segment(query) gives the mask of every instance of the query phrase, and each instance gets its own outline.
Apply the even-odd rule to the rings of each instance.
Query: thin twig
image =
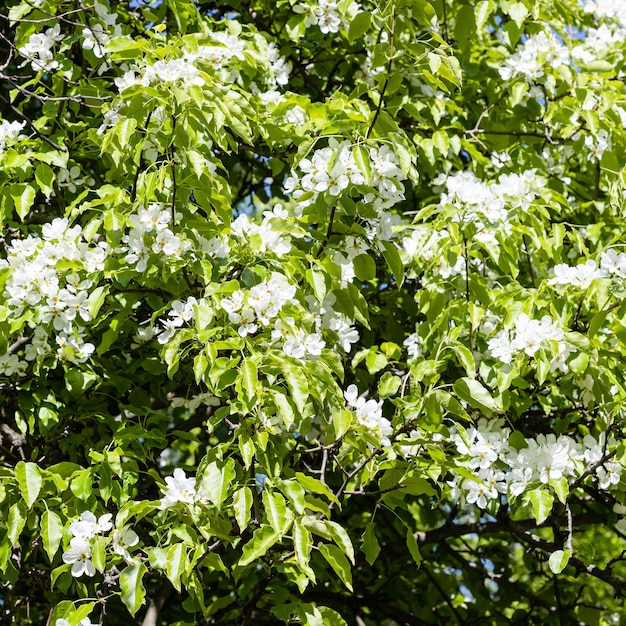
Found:
[[[378,104],[374,116],[366,133],[365,138],[368,139],[373,129],[380,114],[382,107],[386,90],[388,86],[389,79],[393,59],[394,49],[395,19],[395,10],[392,14],[391,30],[390,35],[390,49],[389,58],[387,64],[385,80],[380,94]]]
[[[17,115],[27,123],[29,127],[36,135],[55,149],[62,152],[67,152],[67,148],[57,144],[48,137],[39,131],[34,125],[30,118],[17,109],[10,101],[0,94],[0,100],[11,109],[11,111]]]

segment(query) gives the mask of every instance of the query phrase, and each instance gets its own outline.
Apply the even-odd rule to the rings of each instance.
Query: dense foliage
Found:
[[[193,1],[21,0],[0,10],[0,224],[0,624],[29,625],[352,624],[614,624],[626,619],[626,501],[625,450],[626,283],[624,150],[626,146],[625,0],[271,0]]]

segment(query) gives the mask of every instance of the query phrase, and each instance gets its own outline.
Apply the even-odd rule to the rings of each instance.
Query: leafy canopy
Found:
[[[0,610],[2,623],[22,625],[363,624],[615,624],[626,618],[624,404],[626,400],[626,268],[624,198],[626,4],[621,1],[403,0],[234,0],[229,4],[202,1],[21,0],[2,9],[0,157]]]

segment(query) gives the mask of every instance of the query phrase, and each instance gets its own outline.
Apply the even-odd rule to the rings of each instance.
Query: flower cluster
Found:
[[[611,439],[606,447],[604,433],[597,439],[587,434],[581,443],[567,435],[538,435],[536,439],[526,439],[526,446],[518,450],[507,442],[512,432],[499,420],[488,421],[482,418],[477,426],[462,431],[458,428],[452,435],[452,441],[461,457],[458,466],[468,469],[475,474],[475,478],[464,478],[465,474],[458,474],[450,484],[455,498],[463,496],[468,504],[474,504],[484,510],[490,501],[497,500],[500,494],[505,494],[510,498],[522,495],[528,490],[548,485],[563,478],[570,484],[589,470],[598,481],[600,488],[606,489],[619,483],[622,470],[620,463],[608,459],[607,450],[615,447],[616,442]]]
[[[30,35],[29,40],[26,45],[18,49],[19,54],[27,59],[20,66],[21,68],[29,62],[34,72],[49,71],[58,68],[58,61],[55,60],[53,50],[56,43],[60,42],[64,38],[61,34],[59,23],[53,27],[49,28],[43,33],[34,33]]]
[[[479,180],[474,173],[468,170],[461,171],[448,175],[441,175],[434,180],[435,184],[445,186],[439,202],[440,206],[452,205],[458,212],[456,219],[465,223],[476,223],[482,231],[490,225],[504,226],[509,218],[509,211],[515,209],[527,210],[536,197],[543,183],[542,179],[538,177],[535,170],[531,169],[520,173],[501,174],[495,182]]]
[[[291,124],[297,127],[301,127],[306,123],[308,118],[307,113],[300,105],[293,105],[285,111],[282,120],[275,111],[271,111],[273,119],[279,124]],[[259,98],[263,104],[271,109],[277,107],[288,100],[285,96],[275,89],[272,89],[258,94]]]
[[[260,253],[273,252],[278,256],[282,256],[288,253],[291,249],[291,244],[286,236],[273,228],[272,224],[274,220],[286,220],[290,217],[288,213],[279,203],[270,211],[265,211],[263,214],[264,218],[260,224],[253,223],[246,214],[242,214],[233,221],[231,225],[231,234],[236,237],[242,242],[248,243]]]
[[[613,19],[626,26],[626,6],[623,2],[608,0],[583,0],[584,11],[588,13],[593,13],[596,18],[604,18]]]
[[[187,52],[186,57],[191,63],[198,58],[206,59],[216,67],[221,67],[224,63],[229,61],[234,58],[240,60],[244,59],[245,42],[235,35],[223,31],[210,33],[210,37],[219,45],[201,45],[195,54]]]
[[[238,327],[238,334],[243,337],[256,333],[260,326],[268,326],[278,315],[284,305],[293,300],[296,293],[296,287],[290,284],[283,275],[274,273],[269,280],[264,281],[246,291],[238,290],[221,300],[221,308],[227,312],[230,321]]]
[[[341,313],[337,312],[334,308],[336,301],[336,297],[333,293],[329,293],[325,297],[321,305],[314,296],[307,296],[306,299],[309,309],[315,316],[314,321],[318,334],[327,329],[337,334],[337,345],[341,347],[347,353],[351,352],[351,348],[359,339],[359,332],[352,326],[349,318]]]
[[[417,331],[408,336],[403,342],[403,344],[406,348],[409,358],[414,359],[418,357],[422,354],[422,340],[418,335]]]
[[[187,504],[194,504],[198,498],[198,494],[196,490],[196,481],[195,477],[187,477],[185,471],[176,467],[172,476],[166,477],[165,480],[167,486],[163,491],[163,497],[160,503],[160,508],[165,509],[175,506],[180,503]]]
[[[167,318],[159,321],[163,327],[158,336],[158,343],[164,344],[171,340],[177,330],[185,324],[193,320],[196,307],[200,306],[207,307],[207,302],[202,298],[199,302],[195,297],[190,296],[185,303],[176,299],[172,304]]]
[[[620,46],[623,42],[626,35],[626,29],[619,27],[611,29],[605,23],[597,28],[590,28],[586,30],[584,41],[577,45],[572,50],[572,56],[583,63],[591,63],[606,55],[611,49]]]
[[[318,26],[321,32],[325,34],[332,33],[337,33],[341,27],[348,28],[349,24],[361,9],[361,5],[353,1],[346,6],[343,2],[342,6],[333,0],[318,0],[318,3],[308,4],[300,3],[295,6],[293,10],[297,13],[304,14],[305,18],[305,27]]]
[[[517,46],[515,53],[511,55],[499,69],[499,73],[503,80],[507,80],[521,74],[531,81],[543,77],[546,66],[556,69],[563,65],[567,65],[570,60],[570,54],[568,48],[563,45],[551,31],[543,31],[529,37],[521,44]]]
[[[547,281],[549,285],[566,285],[575,287],[585,290],[591,286],[594,280],[604,278],[611,278],[626,279],[626,253],[619,253],[611,248],[601,254],[599,267],[595,260],[590,259],[583,263],[573,266],[565,264],[558,264],[552,269],[554,276]]]
[[[320,356],[325,345],[324,341],[321,334],[317,332],[309,333],[302,328],[297,327],[294,318],[290,317],[283,319],[277,319],[271,334],[272,343],[281,343],[283,352],[288,356],[301,359]]]
[[[415,257],[427,262],[436,261],[440,259],[440,244],[450,236],[448,230],[444,229],[437,231],[426,225],[417,225],[411,229],[411,234],[402,239],[402,248],[409,258]]]
[[[138,272],[145,272],[153,254],[159,255],[165,259],[174,260],[182,258],[193,246],[191,241],[174,233],[170,227],[172,215],[158,203],[151,203],[147,209],[140,208],[137,213],[130,216],[131,230],[123,236],[122,241],[126,246],[121,247],[116,251],[126,254],[125,259],[126,263],[135,265]],[[176,220],[180,220],[183,215],[175,214]]]
[[[548,284],[553,285],[569,285],[577,287],[581,289],[588,289],[594,280],[605,277],[606,273],[602,269],[597,266],[596,262],[590,259],[584,263],[574,266],[570,266],[566,264],[558,264],[553,269],[554,277],[548,280]]]
[[[159,507],[161,509],[166,509],[177,506],[180,503],[191,506],[197,503],[202,504],[206,504],[210,502],[207,490],[202,484],[196,485],[197,481],[197,477],[187,477],[185,471],[180,468],[176,468],[171,476],[165,477],[166,487],[162,488],[163,494]]]
[[[275,88],[278,86],[284,86],[288,84],[290,73],[291,75],[292,65],[281,56],[276,45],[272,43],[269,43],[267,49],[267,73],[266,78],[270,87]]]
[[[92,318],[89,296],[95,282],[89,275],[103,270],[105,261],[109,253],[109,246],[105,242],[87,243],[79,226],[70,227],[67,218],[57,218],[50,223],[43,226],[41,237],[32,235],[23,240],[14,240],[8,248],[8,259],[0,261],[0,268],[9,268],[11,272],[4,289],[5,304],[13,321],[24,315],[23,321],[35,329],[32,338],[23,351],[26,361],[35,361],[55,353],[48,341],[50,337],[47,327],[55,332],[56,356],[62,361],[84,363],[96,348],[85,340],[85,326]]]
[[[0,124],[0,155],[4,151],[8,143],[11,143],[20,138],[20,134],[27,122],[18,122],[16,121],[10,122],[3,120]]]
[[[359,395],[357,387],[353,384],[348,387],[344,393],[344,397],[348,406],[353,409],[358,422],[365,427],[380,440],[380,444],[384,447],[389,447],[391,443],[389,438],[393,431],[390,421],[382,415],[382,401],[368,400]]]
[[[115,37],[121,35],[122,31],[121,27],[117,23],[117,15],[108,11],[109,7],[105,4],[99,2],[95,2],[94,9],[100,22],[95,22],[88,24],[86,28],[82,29],[82,34],[83,40],[82,47],[87,50],[92,50],[95,57],[101,60],[105,55],[104,47],[110,42],[111,35]]]
[[[68,164],[68,168],[60,168],[57,175],[57,183],[60,188],[68,189],[71,193],[75,193],[86,186],[90,186],[94,184],[94,179],[88,176],[80,166]]]
[[[435,229],[430,225],[419,224],[411,227],[410,233],[402,239],[402,248],[409,258],[421,261],[431,268],[435,289],[441,284],[440,278],[446,279],[452,276],[465,275],[466,261],[463,255],[452,256],[441,254],[442,246],[451,247],[451,233],[447,227],[449,221],[472,225],[472,238],[482,246],[492,256],[497,257],[502,236],[512,233],[512,221],[515,216],[529,208],[538,195],[544,182],[533,168],[519,173],[501,173],[496,180],[488,181],[479,179],[473,172],[466,170],[440,175],[433,182],[440,187],[439,212],[446,217],[446,223]],[[490,279],[491,273],[482,259],[471,257],[468,264]],[[498,160],[506,160],[506,155],[498,155]],[[425,277],[426,282],[433,282],[431,278]]]
[[[327,147],[316,150],[311,157],[302,159],[296,167],[304,174],[301,178],[294,170],[285,183],[285,191],[297,201],[299,211],[314,203],[318,194],[327,194],[330,200],[344,194],[355,195],[361,193],[363,201],[371,205],[379,212],[394,205],[404,199],[404,190],[401,182],[404,178],[403,171],[399,168],[396,155],[388,146],[364,150],[362,146],[354,146],[348,141],[341,142],[331,139]]]
[[[600,270],[610,276],[615,276],[622,279],[626,279],[626,253],[619,253],[611,248],[601,254],[600,265]]]
[[[87,50],[92,50],[95,56],[100,59],[104,57],[104,47],[111,39],[101,24],[95,24],[82,30],[83,42],[82,47]]]
[[[136,85],[147,87],[158,82],[167,84],[180,82],[180,85],[184,88],[194,85],[203,86],[204,80],[199,74],[199,70],[194,64],[182,59],[173,59],[168,61],[158,61],[151,65],[147,65],[139,70],[129,70],[122,77],[114,79],[115,84],[121,92],[130,87]]]
[[[584,144],[592,157],[599,160],[607,150],[611,150],[612,146],[611,136],[607,130],[601,128],[594,134],[590,134],[585,136]]]
[[[96,568],[91,558],[92,556],[93,540],[112,529],[111,514],[105,514],[97,518],[91,511],[85,511],[80,515],[79,519],[72,521],[69,528],[72,535],[69,546],[62,556],[64,563],[72,565],[71,574],[75,577],[79,577],[85,574],[92,578],[96,572]],[[118,530],[113,531],[109,539],[114,554],[121,556],[128,562],[132,559],[128,549],[138,544],[139,538],[133,530],[126,526]]]
[[[364,213],[366,237],[369,243],[351,236],[345,238],[340,248],[331,251],[332,261],[341,269],[341,284],[345,286],[355,278],[353,259],[360,254],[366,253],[371,246],[384,250],[384,242],[391,241],[395,234],[395,227],[403,220],[398,216],[391,214],[385,210],[404,199],[403,174],[395,154],[386,144],[379,148],[355,146],[348,141],[338,142],[331,138],[327,147],[316,150],[311,157],[302,159],[297,167],[301,176],[294,170],[285,182],[285,192],[295,200],[295,215],[301,216],[305,208],[315,203],[321,194],[329,205],[335,205],[341,195],[351,196],[360,200],[356,210]]]
[[[514,321],[513,328],[501,331],[488,341],[488,347],[492,356],[504,363],[510,363],[517,353],[524,352],[528,357],[533,357],[539,349],[545,346],[548,342],[553,341],[557,343],[557,353],[553,356],[550,366],[551,371],[560,370],[565,371],[567,358],[571,352],[571,347],[566,343],[563,329],[553,322],[549,316],[544,316],[539,320],[531,319],[526,313],[520,313]]]
[[[136,65],[130,68],[120,77],[116,78],[114,82],[120,93],[135,85],[148,86],[157,84],[166,85],[177,85],[182,87],[201,86],[205,84],[205,78],[200,74],[203,70],[215,72],[225,84],[236,83],[240,77],[238,62],[245,60],[246,42],[236,35],[223,31],[209,33],[208,36],[216,43],[199,45],[195,50],[183,49],[181,57],[168,60],[159,60],[152,64]],[[280,54],[275,44],[269,43],[260,51],[265,63],[263,78],[272,89],[279,85],[287,85],[292,66]]]

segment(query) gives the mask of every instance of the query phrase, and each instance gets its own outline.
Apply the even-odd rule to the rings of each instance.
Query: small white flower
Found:
[[[95,575],[96,571],[95,567],[91,560],[91,547],[88,541],[81,537],[75,536],[70,542],[70,549],[63,553],[62,558],[65,564],[72,564],[71,573],[73,576],[78,578],[84,574],[91,577]]]
[[[112,528],[111,518],[112,514],[105,514],[97,518],[91,511],[84,511],[78,520],[74,520],[70,525],[70,530],[75,538],[80,538],[87,541],[101,532],[106,532]]]
[[[126,526],[121,529],[114,531],[111,544],[114,552],[119,555],[123,556],[126,561],[130,561],[132,558],[127,548],[135,546],[139,541],[138,535],[129,527]]]
[[[179,503],[192,504],[196,501],[197,496],[194,477],[187,478],[185,473],[182,469],[178,468],[174,470],[173,476],[164,478],[167,486],[163,491],[164,495],[161,501],[159,508],[164,509],[174,506]]]

